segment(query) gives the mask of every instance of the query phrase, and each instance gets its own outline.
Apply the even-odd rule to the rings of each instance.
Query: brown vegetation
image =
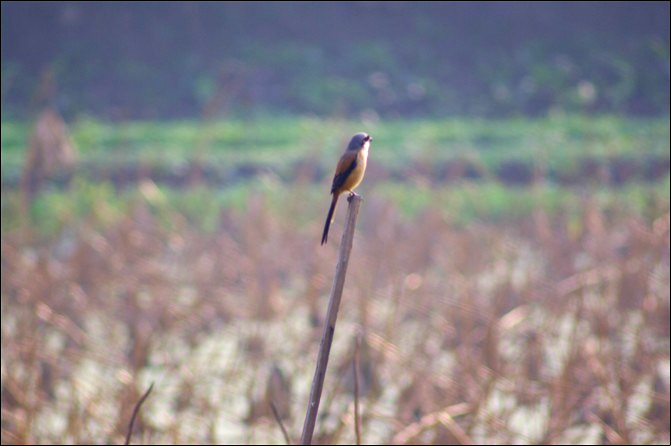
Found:
[[[658,209],[654,220],[605,210],[587,201],[580,218],[562,217],[551,220],[540,211],[528,221],[494,225],[476,222],[464,228],[453,226],[433,210],[409,222],[399,217],[393,205],[371,199],[363,204],[315,437],[321,443],[354,442],[354,391],[352,365],[357,335],[362,334],[358,385],[362,441],[389,443],[560,443],[565,442],[648,443],[669,441],[669,209]],[[263,404],[272,399],[295,442],[300,431],[320,333],[313,316],[322,317],[333,272],[337,243],[322,249],[318,242],[320,217],[304,227],[286,216],[270,214],[263,197],[256,197],[245,211],[223,211],[217,232],[204,234],[175,212],[169,224],[156,218],[147,204],[139,204],[119,223],[103,230],[84,220],[63,231],[58,238],[46,241],[28,229],[2,236],[2,443],[122,443],[132,411],[151,381],[155,389],[143,406],[132,442],[213,443],[282,441],[280,430]],[[306,205],[296,200],[291,211],[308,214]]]
[[[41,112],[36,121],[34,128],[30,137],[20,182],[20,188],[22,192],[25,210],[33,196],[47,180],[62,177],[70,174],[74,166],[76,154],[76,149],[69,133],[66,123],[55,109],[48,107]]]

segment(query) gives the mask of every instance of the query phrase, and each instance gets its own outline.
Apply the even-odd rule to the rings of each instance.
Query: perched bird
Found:
[[[331,189],[332,199],[325,224],[321,244],[326,244],[330,226],[333,221],[335,208],[340,194],[347,191],[353,194],[353,190],[360,184],[363,178],[366,167],[369,146],[373,138],[364,132],[354,134],[345,152],[341,157],[336,168]]]

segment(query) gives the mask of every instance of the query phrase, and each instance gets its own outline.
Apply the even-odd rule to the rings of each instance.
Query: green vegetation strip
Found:
[[[222,168],[244,163],[270,164],[279,172],[298,160],[312,159],[326,165],[340,152],[351,135],[362,129],[375,136],[373,161],[388,168],[397,168],[411,162],[434,163],[457,158],[469,160],[487,170],[494,171],[504,162],[514,161],[560,171],[571,171],[585,158],[605,159],[611,157],[668,157],[670,149],[669,117],[650,119],[624,119],[612,116],[590,117],[579,115],[557,115],[542,119],[483,120],[467,119],[421,120],[368,122],[337,120],[324,120],[300,117],[272,117],[254,120],[147,122],[105,123],[86,118],[78,119],[71,124],[71,134],[77,148],[80,162],[100,165],[138,163],[160,169],[177,169],[194,160]],[[15,182],[19,176],[30,134],[30,124],[23,122],[2,122],[1,127],[2,184]]]
[[[298,228],[322,219],[321,213],[327,201],[328,191],[299,184],[285,185],[272,178],[259,177],[224,188],[209,188],[201,185],[187,188],[175,188],[144,182],[120,191],[110,183],[99,183],[81,179],[75,180],[69,190],[48,190],[39,194],[30,207],[29,224],[45,235],[55,234],[67,227],[83,223],[95,227],[104,227],[118,223],[121,219],[137,217],[136,212],[148,213],[171,229],[179,225],[188,225],[206,232],[217,231],[224,213],[246,214],[253,205],[259,207],[279,221],[289,221]],[[460,225],[479,220],[492,222],[503,221],[518,221],[529,218],[535,211],[541,210],[551,215],[576,216],[587,202],[609,211],[655,218],[661,210],[669,210],[670,180],[668,176],[655,184],[630,184],[617,188],[595,186],[584,188],[562,187],[550,184],[543,184],[532,187],[507,187],[497,182],[463,183],[433,187],[425,185],[410,185],[391,182],[381,182],[361,187],[367,203],[391,206],[398,217],[410,220],[421,217],[425,211],[438,211],[447,220]],[[27,221],[20,217],[21,194],[18,190],[2,191],[2,232],[7,233],[24,227]]]

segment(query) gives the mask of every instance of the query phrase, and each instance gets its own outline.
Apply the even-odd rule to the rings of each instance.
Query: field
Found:
[[[269,408],[273,401],[294,443],[299,439],[345,212],[345,201],[339,206],[328,246],[319,245],[333,165],[351,134],[361,129],[374,135],[368,174],[359,191],[364,196],[314,440],[323,443],[354,443],[354,401],[360,404],[362,442],[383,444],[450,443],[670,443],[670,310],[669,121],[562,115],[539,120],[363,122],[301,118],[270,118],[251,121],[108,124],[81,118],[69,129],[78,152],[75,169],[44,181],[27,206],[21,190],[21,171],[31,128],[30,123],[2,122],[2,443],[122,443],[135,405],[152,382],[155,388],[142,407],[133,443],[284,443],[283,435]]]

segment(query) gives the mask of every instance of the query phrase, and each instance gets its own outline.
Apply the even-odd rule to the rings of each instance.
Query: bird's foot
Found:
[[[347,199],[349,203],[355,197],[361,197],[360,195],[353,191],[348,191],[350,192]]]

